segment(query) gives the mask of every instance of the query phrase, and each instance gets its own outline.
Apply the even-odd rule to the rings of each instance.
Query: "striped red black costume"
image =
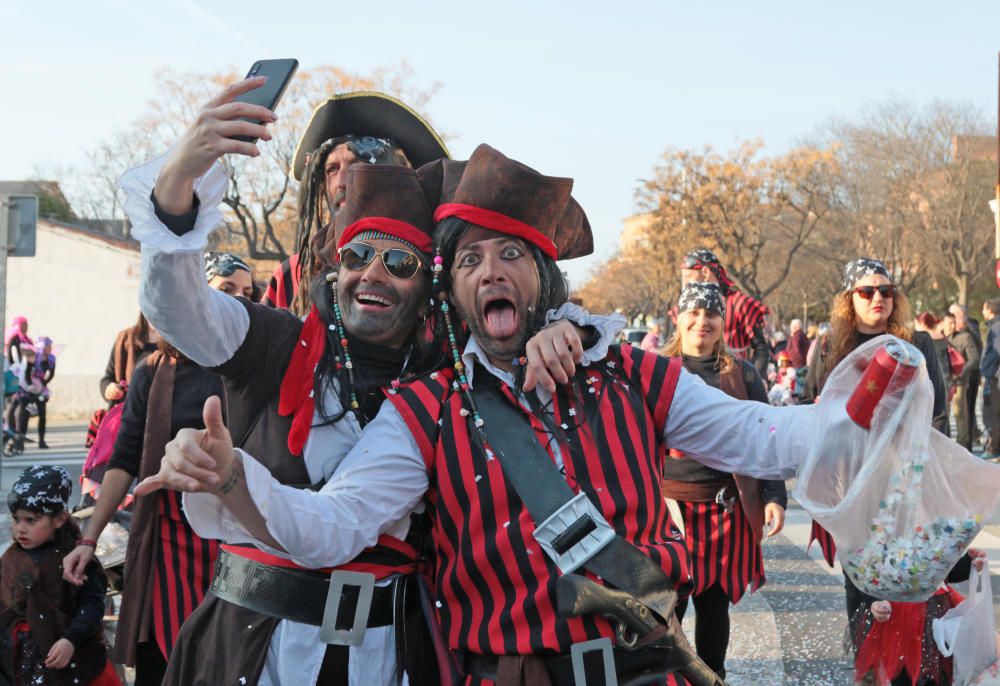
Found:
[[[666,479],[662,485],[663,496],[676,500],[683,523],[685,542],[692,559],[693,597],[697,613],[695,643],[699,656],[715,671],[724,677],[729,634],[728,605],[738,603],[748,588],[756,592],[766,581],[761,544],[765,504],[774,503],[785,509],[787,505],[787,492],[783,481],[759,481],[718,471],[687,458],[680,451],[672,450],[664,468]],[[766,403],[767,399],[763,383],[750,363],[738,359],[726,373],[720,373],[715,353],[704,357],[681,356],[685,368],[712,386],[722,390],[732,397]],[[688,602],[683,600],[678,607],[678,615],[683,618]],[[722,504],[715,499],[720,491],[724,495]]]
[[[453,650],[490,655],[568,654],[573,643],[615,635],[612,626],[602,617],[562,618],[555,611],[555,584],[560,572],[531,535],[536,525],[491,453],[470,439],[470,422],[463,409],[462,394],[453,388],[454,373],[447,369],[406,385],[388,396],[414,435],[430,475],[429,503],[433,510],[439,616],[446,641]],[[557,388],[550,410],[553,421],[563,427],[567,444],[560,447],[566,478],[574,490],[585,492],[619,533],[658,563],[684,595],[689,588],[689,558],[683,543],[671,531],[666,506],[658,491],[664,462],[663,430],[680,369],[679,360],[671,360],[625,345],[612,348],[604,361],[578,370],[570,385]],[[551,437],[544,423],[516,400],[511,388],[501,383],[500,391],[521,413],[554,460]],[[475,380],[482,385],[496,381],[484,368],[476,368]],[[683,677],[671,673],[666,684],[685,684]],[[486,680],[468,677],[467,684],[489,684]]]
[[[681,265],[682,272],[684,279],[705,280],[704,276],[686,276],[694,271],[703,271],[707,269],[710,275],[707,279],[718,284],[725,298],[725,311],[723,337],[727,346],[741,358],[751,361],[762,378],[766,376],[768,363],[770,359],[770,350],[763,331],[769,309],[762,303],[739,290],[718,258],[711,250],[700,248],[691,251],[686,255]],[[676,326],[678,309],[675,305],[668,313]]]
[[[387,534],[348,563],[332,568],[304,568],[291,560],[245,545],[224,545],[212,591],[186,621],[177,639],[163,683],[176,685],[228,683],[286,682],[292,672],[302,683],[349,684],[358,668],[350,646],[319,642],[319,626],[291,619],[305,615],[304,608],[272,607],[266,604],[270,584],[294,585],[297,578],[286,569],[310,580],[325,582],[335,570],[371,573],[381,585],[374,591],[383,610],[367,617],[367,641],[356,648],[367,658],[406,672],[412,685],[433,677],[433,654],[416,644],[426,632],[415,591],[408,578],[417,570],[418,551],[403,539],[405,532],[398,537]],[[343,456],[357,440],[365,423],[376,414],[383,397],[377,388],[402,373],[405,362],[420,357],[411,350],[412,333],[398,350],[355,339],[334,317],[331,302],[313,305],[303,321],[290,312],[240,300],[239,309],[245,313],[245,331],[218,344],[222,362],[211,368],[224,379],[235,445],[261,455],[262,463],[279,483],[302,488],[316,488],[335,474],[336,456]],[[347,406],[341,391],[348,379],[344,359],[353,360],[352,371],[368,382],[363,389],[352,389],[353,408],[336,411]],[[195,347],[199,344],[178,331],[177,324],[162,320],[151,310],[149,320],[164,324],[159,329],[180,338],[179,345]],[[216,323],[221,330],[240,330],[240,314],[219,308]],[[425,220],[412,233],[423,241],[414,249],[429,250],[430,211],[424,207]],[[374,192],[371,185],[387,177],[386,173],[371,173],[353,182],[360,192]],[[395,188],[401,199],[425,198],[413,171],[402,170],[414,187],[410,196]],[[160,220],[183,233],[190,226],[156,209]],[[203,289],[192,308],[208,309],[213,292]],[[212,538],[226,539],[226,529],[209,529]],[[359,212],[349,194],[345,215]],[[157,297],[169,302],[173,297],[163,286]],[[347,337],[353,341],[351,357],[346,357]],[[215,661],[205,661],[206,653],[225,657]],[[330,300],[337,296],[328,288],[321,291]],[[320,396],[330,417],[320,414]],[[365,174],[363,165],[350,178]],[[358,233],[348,226],[345,236]]]
[[[745,359],[751,359],[751,345],[754,341],[756,331],[763,327],[768,310],[762,303],[730,285],[726,293],[726,308],[724,337],[728,347],[737,352]]]
[[[287,259],[282,261],[275,270],[261,300],[261,304],[277,308],[286,309],[290,308],[301,281],[301,269],[299,263],[299,254],[295,253]]]
[[[218,550],[217,543],[197,536],[191,528],[181,508],[179,494],[164,492],[143,496],[135,501],[125,564],[123,597],[112,658],[115,662],[137,667],[138,684],[159,679],[172,651],[181,625],[201,601],[207,591]],[[141,480],[157,472],[167,442],[182,428],[202,428],[201,408],[206,398],[223,393],[222,380],[189,360],[158,351],[154,353],[136,367],[125,403],[122,422],[107,469],[120,469]]]

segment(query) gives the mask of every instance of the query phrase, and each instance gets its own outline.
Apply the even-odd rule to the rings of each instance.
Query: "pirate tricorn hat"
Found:
[[[431,188],[440,171],[441,202],[434,214],[435,222],[454,216],[482,227],[519,237],[537,246],[552,259],[569,259],[589,254],[593,248],[591,228],[583,208],[571,197],[573,179],[545,176],[525,165],[510,159],[486,144],[480,144],[466,163],[452,193],[451,188],[457,168],[441,161],[420,170],[422,180]]]
[[[313,246],[320,258],[331,266],[337,263],[337,251],[352,240],[360,238],[387,238],[400,241],[423,253],[430,253],[432,248],[432,234],[434,226],[431,209],[416,172],[408,167],[389,165],[368,165],[356,164],[349,167],[345,201],[335,220],[337,239],[335,245],[329,241]]]
[[[359,91],[333,95],[315,109],[305,132],[300,140],[294,156],[293,169],[294,178],[300,181],[309,155],[329,139],[350,135],[365,135],[391,139],[400,146],[413,166],[417,167],[442,157],[449,158],[449,153],[442,139],[424,119],[401,101],[388,95],[372,91]]]

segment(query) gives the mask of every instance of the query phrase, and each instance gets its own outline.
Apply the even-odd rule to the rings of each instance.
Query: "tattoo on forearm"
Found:
[[[239,463],[233,462],[230,474],[224,482],[219,487],[218,492],[221,494],[228,494],[237,484],[240,478]]]

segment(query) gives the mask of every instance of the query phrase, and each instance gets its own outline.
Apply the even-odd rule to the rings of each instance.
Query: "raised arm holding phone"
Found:
[[[198,363],[225,377],[231,442],[261,457],[261,468],[278,483],[297,488],[315,488],[338,477],[340,464],[384,399],[380,389],[427,366],[439,351],[425,344],[421,324],[429,294],[431,211],[414,170],[391,165],[351,164],[346,201],[335,208],[351,218],[344,227],[349,236],[318,246],[319,274],[303,285],[311,288],[314,305],[303,320],[288,312],[216,295],[192,279],[209,233],[221,220],[219,208],[228,180],[216,161],[226,153],[254,157],[270,137],[267,125],[278,119],[268,108],[236,100],[263,83],[250,77],[210,100],[168,155],[127,172],[122,179],[134,234],[143,244],[142,310],[161,335]],[[384,497],[370,501],[377,514],[359,523],[353,564],[373,573],[371,613],[344,628],[329,618],[324,628],[325,589],[330,589],[331,571],[293,564],[276,545],[267,554],[251,545],[223,520],[223,502],[185,509],[198,533],[225,541],[213,591],[186,622],[177,640],[164,683],[276,683],[393,684],[403,671],[411,684],[434,682],[436,674],[412,576],[418,554],[410,535],[414,512],[419,510],[427,480],[407,480],[403,474],[373,474]],[[352,151],[361,137],[392,149],[436,149],[439,139],[422,119],[393,99],[378,93],[338,100],[340,117],[314,118],[304,138],[319,139],[329,154]],[[610,338],[619,325],[616,319],[594,318],[572,307],[537,336],[528,363],[540,385],[567,379],[584,350],[584,338]],[[248,498],[246,480],[231,468],[213,485],[248,505],[234,508],[251,527],[260,515]],[[331,139],[321,130],[341,130],[344,119],[369,129]],[[360,196],[381,199],[370,207],[351,202],[350,186],[357,182]],[[212,403],[205,408],[205,425],[221,431]],[[290,598],[265,596],[264,586],[286,588]],[[328,630],[342,637],[329,646],[319,639]],[[337,251],[352,251],[336,270]],[[204,661],[205,650],[226,659]],[[233,136],[260,139],[260,143],[235,140]],[[364,682],[350,676],[364,668]],[[267,529],[256,529],[266,542]]]

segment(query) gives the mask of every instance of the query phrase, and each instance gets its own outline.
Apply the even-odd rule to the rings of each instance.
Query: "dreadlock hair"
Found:
[[[309,283],[318,267],[317,258],[311,248],[311,242],[317,231],[322,230],[328,220],[332,220],[333,210],[329,203],[331,199],[326,196],[326,179],[325,162],[327,157],[336,147],[349,141],[349,137],[336,137],[326,141],[310,154],[303,175],[299,190],[298,205],[299,211],[296,234],[296,249],[299,256],[298,268],[304,282]],[[297,289],[290,310],[302,317],[309,311],[311,287],[301,288]],[[386,155],[374,162],[378,164],[389,164],[412,167],[404,151],[397,146],[393,146]]]
[[[300,185],[298,201],[299,210],[296,234],[296,249],[299,256],[299,268],[303,281],[309,283],[316,265],[316,258],[312,252],[310,242],[316,231],[323,226],[328,213],[328,203],[325,192],[325,162],[328,155],[338,145],[337,138],[326,141],[309,156]],[[305,314],[309,308],[311,288],[302,288],[300,285],[291,304],[291,309],[300,316]]]
[[[539,278],[539,295],[528,323],[527,334],[529,338],[545,326],[546,313],[566,303],[569,298],[569,288],[564,276],[555,261],[543,253],[541,249],[533,244],[525,242],[525,246],[535,262]],[[434,255],[441,255],[444,261],[438,288],[450,292],[451,287],[450,272],[459,239],[473,224],[457,217],[448,217],[438,224],[434,234]],[[434,331],[438,348],[443,355],[442,360],[447,364],[448,333],[443,321],[443,317],[435,316]],[[460,348],[464,348],[467,332],[464,328],[461,332],[455,331],[456,337],[461,336],[461,340],[457,341]]]

